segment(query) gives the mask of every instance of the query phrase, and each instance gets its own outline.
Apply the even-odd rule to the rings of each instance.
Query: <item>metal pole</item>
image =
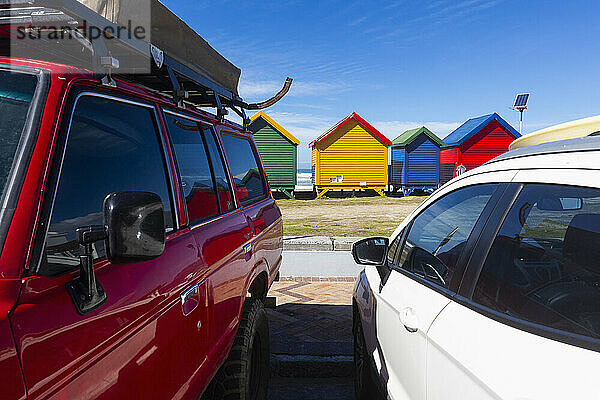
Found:
[[[523,133],[523,111],[525,110],[521,109],[519,110],[520,112],[520,134],[522,137]]]

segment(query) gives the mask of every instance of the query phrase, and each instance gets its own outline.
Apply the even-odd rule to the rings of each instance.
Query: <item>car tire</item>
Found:
[[[269,345],[269,334],[267,316],[261,299],[246,298],[239,326],[229,355],[209,385],[202,399],[221,400],[265,400],[267,395],[269,373],[270,352]]]
[[[355,396],[356,400],[361,400],[368,399],[370,400],[383,398],[375,382],[373,375],[370,358],[367,350],[360,316],[354,311],[353,324],[354,352],[354,380]]]

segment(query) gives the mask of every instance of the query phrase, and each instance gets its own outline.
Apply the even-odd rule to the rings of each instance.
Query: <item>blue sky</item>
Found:
[[[197,31],[217,50],[242,70],[239,92],[247,102],[264,100],[276,92],[288,75],[295,79],[291,92],[279,103],[265,111],[301,140],[299,151],[300,168],[306,166],[310,159],[308,143],[352,111],[358,112],[391,140],[405,130],[425,124],[442,138],[470,117],[497,111],[518,129],[518,113],[509,109],[517,92],[531,91],[530,107],[525,114],[525,133],[565,121],[600,114],[600,24],[598,20],[600,5],[595,1],[448,0],[420,1],[404,0],[387,2],[323,0],[317,1],[198,1],[164,0],[165,4]]]

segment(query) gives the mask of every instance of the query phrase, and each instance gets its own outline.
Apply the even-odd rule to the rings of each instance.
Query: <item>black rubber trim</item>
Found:
[[[496,204],[476,243],[466,266],[458,293],[465,298],[472,298],[476,284],[495,237],[498,233],[503,222],[509,212],[511,207],[521,191],[524,185],[519,183],[509,183]]]
[[[498,322],[529,333],[566,344],[593,351],[600,352],[600,339],[595,339],[580,335],[554,329],[538,324],[512,317],[480,305],[462,296],[457,296],[453,299],[458,303],[474,311]]]
[[[3,248],[20,196],[29,165],[38,137],[47,96],[50,88],[50,72],[39,68],[34,68],[2,64],[0,69],[38,76],[38,83],[32,100],[29,112],[16,152],[7,182],[11,182],[14,184],[8,186],[4,196],[0,200],[1,204],[6,204],[6,207],[0,210],[0,254]]]
[[[498,183],[496,188],[492,194],[475,224],[471,232],[463,250],[457,262],[457,267],[454,276],[448,288],[457,294],[465,278],[465,273],[470,260],[484,230],[488,224],[490,217],[495,209],[502,196],[508,187],[510,183]]]

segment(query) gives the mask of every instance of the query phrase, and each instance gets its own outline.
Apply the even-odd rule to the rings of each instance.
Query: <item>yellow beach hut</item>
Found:
[[[392,144],[390,140],[357,114],[353,112],[308,145],[312,150],[312,179],[317,191],[317,197],[321,197],[333,189],[372,189],[383,196],[387,183],[388,159],[388,147]]]

